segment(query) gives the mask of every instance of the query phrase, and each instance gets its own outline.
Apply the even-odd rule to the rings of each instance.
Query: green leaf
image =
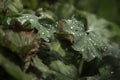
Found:
[[[6,0],[5,5],[6,6],[12,11],[17,13],[23,9],[23,6],[20,0]]]
[[[76,71],[77,71],[74,65],[66,65],[60,61],[55,61],[51,62],[50,66],[45,65],[42,61],[43,60],[39,59],[37,56],[32,59],[35,61],[33,61],[36,67],[41,71],[42,71],[43,76],[42,74],[42,76],[45,78],[47,78],[52,75],[54,76],[54,78],[48,78],[50,79],[54,79],[55,78],[55,80],[64,80],[62,79],[67,80],[74,80],[75,79],[77,74]],[[72,75],[73,73],[74,71],[74,75]],[[59,66],[59,68],[56,67]],[[60,66],[59,64],[60,62]],[[66,73],[68,74],[65,74]]]
[[[37,16],[39,16],[44,19],[44,18],[48,18],[49,19],[54,20],[55,15],[56,16],[52,11],[48,10],[45,10],[44,12],[43,8],[39,8],[36,13]],[[47,21],[46,20],[46,22],[47,22]]]
[[[56,14],[58,19],[65,18],[69,18],[73,13],[75,9],[74,6],[68,3],[64,3],[64,1],[61,5],[61,3],[58,3],[53,6],[53,10],[55,11],[52,11]],[[67,12],[66,13],[66,11],[67,11]]]
[[[70,34],[74,35],[75,39],[74,38],[75,42],[76,42],[78,38],[79,37],[83,35],[84,35],[85,30],[84,27],[84,23],[81,23],[83,22],[76,20],[73,16],[71,19],[65,20],[64,29],[64,31]]]
[[[22,56],[25,56],[26,54],[27,53],[34,47],[33,45],[34,37],[33,35],[31,38],[29,38],[25,35],[21,34],[8,30],[4,31],[1,29],[0,30],[0,44],[3,46],[8,48],[14,52],[18,53]]]
[[[71,19],[65,20],[64,29],[64,31],[68,33],[73,35],[74,37],[74,44],[72,46],[73,49],[82,53],[84,59],[89,61],[97,57],[100,58],[101,58],[101,52],[98,50],[103,50],[103,49],[105,50],[106,49],[105,45],[106,47],[104,40],[100,40],[103,39],[93,31],[87,30],[86,32],[85,30],[84,23],[83,25],[82,21],[80,21],[76,20],[73,16]]]
[[[19,67],[12,63],[7,59],[1,55],[0,56],[0,66],[2,66],[6,71],[6,72],[17,80],[32,80],[34,77],[30,75],[28,75],[21,71],[21,69]]]
[[[66,65],[62,62],[58,60],[54,61],[52,61],[50,65],[50,67],[51,69],[56,71],[57,72],[62,74],[63,75],[64,75],[69,78],[74,79],[76,78],[77,74],[77,70],[75,66],[71,64],[72,65]]]
[[[31,25],[30,27],[29,25],[30,29],[33,28],[31,29],[36,28],[38,30],[38,34],[37,32],[39,40],[41,38],[48,42],[49,42],[49,38],[54,35],[53,34],[55,31],[56,33],[55,27],[56,26],[54,26],[51,24],[50,24],[46,26],[44,26],[48,23],[41,23],[43,22],[40,23],[39,21],[41,18],[31,14],[23,14],[22,16],[17,19],[23,24],[27,21],[30,21]],[[45,21],[47,21],[46,19]]]
[[[50,70],[48,66],[43,63],[41,59],[40,60],[37,56],[33,58],[34,66],[38,68],[42,73],[42,77],[47,78],[50,74],[54,74],[54,71]]]
[[[113,32],[112,31],[108,31],[110,30],[108,29],[110,25],[109,22],[102,18],[99,18],[96,16],[87,12],[80,12],[80,14],[86,17],[88,24],[88,29],[92,31],[96,32],[96,35],[97,33],[100,37],[101,35],[103,39],[107,39],[113,35]]]
[[[57,52],[61,57],[64,57],[66,55],[65,51],[61,46],[60,42],[56,39],[54,39],[54,41],[53,39],[51,43],[52,49],[52,50]]]

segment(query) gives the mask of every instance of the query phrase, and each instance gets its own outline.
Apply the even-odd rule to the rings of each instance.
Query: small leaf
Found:
[[[65,75],[65,76],[73,79],[76,78],[77,72],[77,70],[74,65],[66,65],[62,62],[58,60],[56,61],[52,61],[50,65],[50,68],[56,71],[57,72],[61,73],[61,74]]]
[[[64,50],[61,46],[60,42],[56,39],[54,39],[54,41],[53,39],[51,43],[52,49],[52,50],[57,52],[60,56],[64,57],[66,54]]]
[[[23,7],[23,6],[20,0],[7,0],[5,3],[8,8],[12,11],[17,13],[24,8]]]
[[[43,63],[41,59],[40,60],[37,56],[33,58],[33,62],[35,67],[39,69],[42,73],[42,74],[45,79],[48,75],[53,74],[54,74],[54,71],[50,70],[48,66]]]

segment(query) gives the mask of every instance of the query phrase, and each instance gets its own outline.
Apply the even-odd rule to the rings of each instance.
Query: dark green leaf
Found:
[[[7,72],[8,74],[12,76],[17,80],[32,80],[34,77],[30,75],[28,75],[21,71],[21,69],[19,67],[12,63],[7,59],[1,55],[0,56],[0,66],[4,67],[4,68]]]

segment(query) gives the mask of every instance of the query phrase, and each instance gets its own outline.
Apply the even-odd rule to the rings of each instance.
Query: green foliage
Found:
[[[85,27],[83,23],[79,21],[78,21],[74,18],[70,19],[72,20],[66,20],[65,23],[66,23],[65,26],[65,31],[73,35],[75,40],[74,41],[74,45],[73,43],[72,47],[74,50],[82,52],[83,56],[83,58],[87,60],[91,60],[95,58],[95,57],[99,57],[100,59],[100,56],[101,52],[99,50],[104,49],[105,49],[106,44],[105,46],[105,41],[101,40],[100,42],[101,37],[98,36],[94,31],[90,31],[89,28],[86,32],[85,30],[84,26]],[[96,49],[100,49],[98,50]],[[100,52],[100,54],[98,53]]]
[[[119,56],[120,50],[119,48],[120,44],[120,31],[119,26],[115,22],[117,21],[111,20],[113,18],[108,16],[115,14],[117,14],[115,10],[113,14],[107,15],[106,11],[104,14],[103,12],[107,10],[108,12],[111,7],[114,11],[115,7],[106,6],[102,13],[103,6],[105,6],[107,0],[103,1],[98,5],[97,1],[93,0],[90,1],[86,0],[82,1],[82,0],[76,1],[78,0],[67,0],[69,1],[61,0],[62,1],[52,0],[51,2],[48,0],[25,0],[27,1],[21,0],[1,0],[0,3],[0,80],[9,80],[7,79],[14,80],[119,80],[120,70],[120,54]],[[100,9],[96,13],[114,22],[107,21],[107,20],[99,17],[94,14],[88,12],[94,12],[97,8],[94,6],[100,6]],[[82,11],[82,9],[86,9],[86,11]],[[91,4],[95,4],[91,6]],[[6,77],[3,76],[6,75]]]
[[[38,35],[38,38],[40,38],[40,37],[44,39],[44,40],[49,42],[49,39],[53,34],[56,30],[55,29],[55,25],[54,25],[52,20],[50,19],[44,19],[42,20],[41,18],[31,14],[23,14],[22,16],[18,18],[18,22],[19,20],[23,25],[26,21],[30,21],[28,22],[31,23],[31,26],[26,26],[25,28],[33,29],[34,28],[38,30],[38,34],[37,32]],[[49,23],[44,23],[43,21],[47,20],[45,21],[49,20],[51,22]]]
[[[15,78],[17,80],[32,80],[32,78],[35,78],[33,76],[25,74],[26,73],[22,72],[20,68],[11,62],[7,59],[1,55],[0,56],[0,66],[4,67],[4,68],[8,74]]]

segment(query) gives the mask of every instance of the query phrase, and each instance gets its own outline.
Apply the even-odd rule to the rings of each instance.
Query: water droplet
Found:
[[[103,47],[105,48],[102,50],[106,51],[107,49],[107,47]]]
[[[43,31],[42,35],[46,34],[44,33]]]
[[[76,33],[71,33],[74,35]]]
[[[50,28],[52,28],[52,25],[49,25]]]
[[[69,27],[72,29],[73,29],[73,27]]]
[[[97,45],[95,42],[94,45]]]
[[[92,57],[95,58],[96,57],[93,53]]]
[[[31,22],[35,20],[31,19],[30,19]]]
[[[95,33],[94,35],[93,33],[93,37],[96,37]]]
[[[91,40],[91,38],[88,39]]]
[[[90,30],[85,31],[87,32],[91,32],[93,30],[88,29]]]
[[[87,33],[84,35],[87,36]]]
[[[81,36],[83,34],[78,34]]]
[[[65,48],[66,52],[68,49],[69,48]]]
[[[25,17],[28,18],[28,16]]]
[[[81,49],[82,53],[84,50],[85,49]]]
[[[73,22],[77,23],[79,21],[76,20]]]
[[[73,20],[69,20],[67,21],[71,23],[72,21]]]
[[[103,50],[106,51],[105,47]]]
[[[112,74],[115,72],[110,72]]]
[[[24,24],[26,22],[25,18],[24,21],[23,19],[21,23]]]

